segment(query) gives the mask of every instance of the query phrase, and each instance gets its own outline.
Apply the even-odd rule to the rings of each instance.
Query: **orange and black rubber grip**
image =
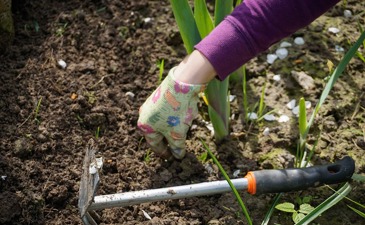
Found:
[[[320,186],[326,184],[335,184],[344,182],[350,180],[355,170],[355,161],[350,157],[347,156],[342,159],[332,164],[303,168],[299,168],[276,170],[272,170],[250,171],[245,177],[248,183],[247,187],[247,191],[251,194],[274,193],[286,192],[302,190],[312,187]]]

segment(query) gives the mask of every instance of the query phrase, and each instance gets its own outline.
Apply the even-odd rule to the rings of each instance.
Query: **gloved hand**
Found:
[[[180,159],[185,156],[185,142],[187,132],[198,112],[197,106],[198,98],[198,94],[204,90],[207,85],[196,85],[188,84],[175,80],[173,73],[175,68],[170,70],[168,75],[160,85],[145,102],[141,107],[139,113],[138,127],[143,133],[147,142],[156,154],[165,159],[170,159],[172,154],[175,158]]]

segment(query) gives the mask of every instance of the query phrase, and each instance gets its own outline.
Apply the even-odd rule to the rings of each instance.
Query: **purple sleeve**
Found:
[[[235,10],[228,16],[205,38],[194,47],[200,52],[209,60],[217,72],[219,79],[223,80],[231,73],[261,52],[269,48],[272,44],[306,26],[329,9],[336,4],[339,0],[245,0],[242,4],[235,8]]]

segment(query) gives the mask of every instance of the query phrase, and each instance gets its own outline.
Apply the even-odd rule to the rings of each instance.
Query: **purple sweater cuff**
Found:
[[[272,44],[306,26],[338,2],[340,0],[245,0],[242,4],[235,8],[231,15],[227,16],[210,34],[194,47],[200,52],[209,60],[217,72],[218,78],[222,80],[245,63],[260,53],[269,48]]]

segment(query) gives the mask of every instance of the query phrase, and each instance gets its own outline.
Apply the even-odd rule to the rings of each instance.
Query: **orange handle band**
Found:
[[[248,187],[247,189],[248,193],[252,194],[252,195],[256,194],[256,180],[253,172],[249,171],[245,177],[246,178],[248,183]]]

